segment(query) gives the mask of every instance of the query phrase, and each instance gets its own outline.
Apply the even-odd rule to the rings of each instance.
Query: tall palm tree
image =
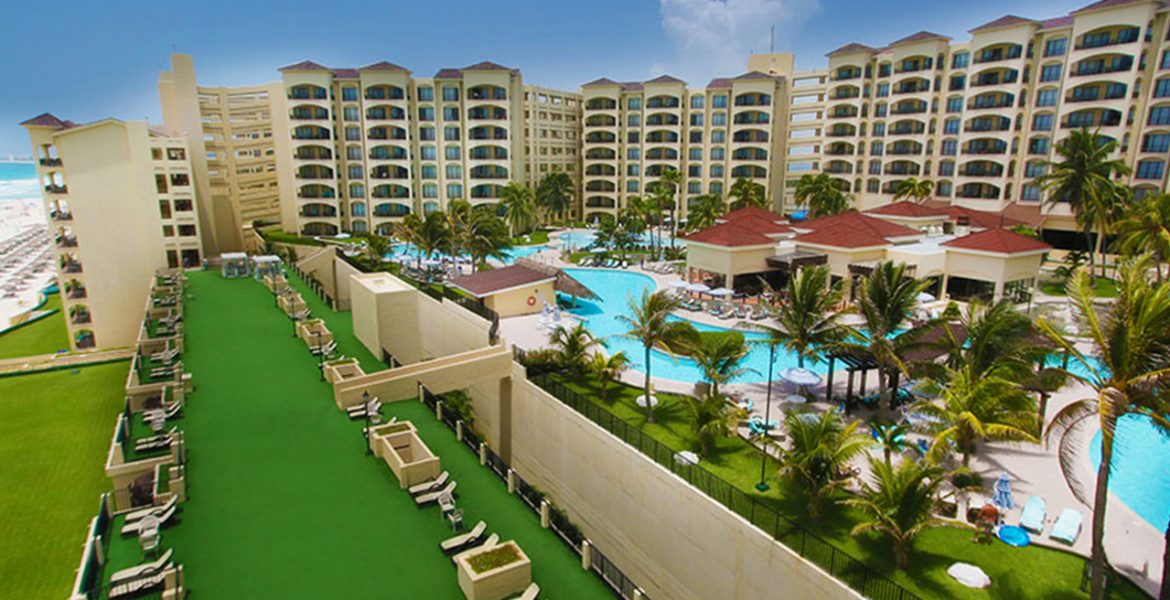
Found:
[[[672,245],[677,231],[677,218],[676,220],[677,209],[684,178],[682,172],[675,168],[671,167],[667,167],[663,169],[658,181],[658,189],[663,195],[664,207],[670,211],[671,223],[671,232]],[[661,243],[661,231],[659,234]]]
[[[1018,441],[1039,442],[1036,426],[1036,404],[1026,390],[1013,381],[994,375],[988,376],[978,374],[973,366],[969,365],[957,370],[948,368],[948,378],[945,384],[935,388],[941,394],[938,401],[924,400],[915,403],[914,410],[930,418],[922,426],[923,431],[934,437],[927,458],[938,464],[953,448],[961,454],[963,467],[969,467],[971,456],[976,452],[979,443],[987,441]]]
[[[618,352],[608,356],[603,352],[598,351],[593,354],[588,366],[589,372],[598,379],[600,390],[600,395],[603,402],[607,401],[607,392],[609,384],[620,376],[621,372],[627,368],[629,361],[624,352]]]
[[[1170,260],[1170,193],[1153,193],[1145,196],[1130,207],[1125,216],[1115,227],[1116,239],[1113,245],[1114,249],[1124,255],[1135,256],[1148,253],[1152,256],[1157,282],[1163,282],[1162,264]]]
[[[903,326],[909,319],[917,303],[917,296],[929,286],[929,282],[910,277],[905,264],[882,261],[876,265],[871,273],[863,279],[857,290],[856,309],[863,320],[864,330],[851,330],[851,339],[846,345],[871,355],[879,366],[878,386],[881,411],[886,415],[890,414],[893,382],[896,374],[907,371],[907,366],[903,358],[907,350],[920,343],[924,328],[903,330]]]
[[[1144,415],[1163,428],[1170,429],[1170,421],[1165,413],[1155,408],[1162,404],[1158,396],[1170,375],[1170,284],[1151,285],[1146,277],[1149,267],[1149,256],[1126,260],[1121,266],[1117,284],[1118,296],[1103,320],[1097,315],[1090,275],[1086,270],[1079,270],[1068,284],[1068,297],[1084,320],[1088,338],[1092,341],[1097,360],[1093,360],[1071,343],[1048,320],[1040,319],[1037,325],[1080,366],[1087,375],[1068,374],[1091,387],[1095,395],[1069,404],[1052,418],[1045,435],[1047,440],[1062,439],[1077,423],[1092,420],[1099,424],[1101,435],[1101,459],[1097,473],[1093,509],[1091,564],[1091,597],[1096,600],[1104,597],[1106,557],[1103,543],[1109,484],[1117,421],[1126,414]],[[1072,455],[1061,452],[1061,464],[1068,474],[1074,467]]]
[[[920,179],[916,177],[911,177],[898,183],[894,197],[894,201],[911,199],[920,204],[929,199],[933,195],[934,189],[934,182],[927,179]]]
[[[789,278],[783,300],[772,309],[772,316],[777,322],[777,326],[755,323],[747,324],[752,328],[763,332],[767,336],[759,343],[781,345],[796,355],[799,367],[804,368],[806,360],[819,361],[821,352],[826,348],[843,340],[850,331],[840,323],[841,313],[834,308],[841,302],[843,291],[841,283],[831,284],[827,268],[820,266],[802,268],[796,275]]]
[[[672,320],[668,318],[677,305],[677,301],[673,300],[663,291],[651,293],[644,289],[639,300],[629,297],[630,315],[619,315],[618,319],[629,327],[625,336],[641,343],[644,349],[644,364],[645,368],[644,393],[648,399],[650,395],[651,369],[651,349],[658,348],[673,356],[679,340],[693,335],[694,328],[686,321]],[[646,402],[647,422],[654,422],[653,407]]]
[[[694,231],[700,230],[714,225],[717,219],[724,215],[726,211],[726,204],[718,194],[705,194],[695,197],[688,211],[687,231]]]
[[[467,229],[472,217],[473,205],[465,199],[457,199],[449,202],[445,213],[438,213],[445,215],[450,238],[451,254],[455,256],[461,256],[466,253]]]
[[[906,426],[895,423],[874,423],[870,426],[875,444],[882,449],[884,462],[890,465],[893,453],[903,451],[907,444],[907,435],[909,430]]]
[[[447,252],[453,252],[453,239],[446,215],[441,212],[432,212],[422,222],[418,231],[416,244],[420,251],[429,259],[436,253]],[[421,270],[421,255],[419,266]]]
[[[496,217],[490,207],[484,206],[475,209],[464,228],[462,245],[471,258],[473,272],[482,260],[489,258],[502,259],[506,257],[505,250],[511,247],[511,237],[504,223]]]
[[[849,477],[844,475],[848,468],[849,461],[866,451],[872,443],[869,437],[859,432],[861,421],[856,421],[846,424],[837,410],[828,410],[814,419],[798,413],[789,413],[785,420],[790,445],[780,451],[780,476],[790,478],[808,497],[807,511],[813,521],[820,519],[823,503],[848,483]]]
[[[390,242],[386,237],[375,234],[370,234],[366,239],[365,251],[366,257],[374,268],[376,268],[381,265],[382,261],[390,247]]]
[[[560,219],[564,219],[573,197],[574,185],[572,178],[565,172],[558,170],[554,170],[540,180],[536,192],[536,200],[539,205]]]
[[[536,210],[535,195],[532,189],[517,182],[510,182],[500,193],[500,205],[505,211],[505,218],[509,226],[509,234],[513,236],[532,228],[536,219]]]
[[[733,435],[737,425],[746,415],[746,409],[730,406],[724,396],[714,393],[710,393],[702,398],[696,398],[689,396],[684,397],[692,417],[692,427],[699,442],[699,455],[705,458],[710,456],[714,449],[716,441],[719,437],[727,437]]]
[[[850,209],[850,200],[840,188],[839,180],[832,177],[827,173],[821,173],[816,175],[808,174],[802,175],[795,184],[794,197],[798,203],[807,207],[809,219],[843,213]]]
[[[580,382],[590,362],[590,351],[600,343],[582,323],[578,323],[570,329],[560,325],[550,334],[550,344],[555,354],[557,362],[561,368],[568,372],[575,382]]]
[[[747,355],[748,349],[742,336],[737,334],[699,336],[697,344],[689,350],[705,378],[711,385],[710,395],[719,395],[719,385],[727,382],[748,372],[741,364]]]
[[[902,571],[908,568],[914,540],[927,528],[942,526],[946,523],[934,516],[935,494],[942,480],[940,472],[928,464],[911,461],[900,461],[895,467],[871,456],[870,462],[871,482],[864,484],[858,497],[849,499],[844,502],[857,508],[864,514],[864,520],[856,525],[852,531],[853,536],[872,531],[889,538],[892,543],[895,566]]]
[[[1074,131],[1058,143],[1055,148],[1060,160],[1048,162],[1048,171],[1037,180],[1043,190],[1047,192],[1048,203],[1054,206],[1064,201],[1068,203],[1085,238],[1086,249],[1090,254],[1090,271],[1095,263],[1093,238],[1094,230],[1113,213],[1118,192],[1115,178],[1126,174],[1130,171],[1122,159],[1109,158],[1119,149],[1116,140],[1110,140],[1093,131],[1084,128]],[[1103,236],[1105,232],[1098,230],[1098,235]]]
[[[728,193],[729,197],[734,198],[730,205],[732,210],[753,206],[768,209],[764,186],[755,182],[751,179],[746,177],[739,177],[733,183],[730,188]]]
[[[417,214],[412,212],[408,214],[400,221],[392,226],[394,235],[403,241],[413,245],[419,252],[419,260],[421,260],[421,247],[419,243],[421,231],[423,227],[423,219]]]

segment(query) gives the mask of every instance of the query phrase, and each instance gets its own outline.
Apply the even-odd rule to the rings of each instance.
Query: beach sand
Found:
[[[50,250],[51,236],[42,234],[48,232],[42,201],[38,198],[19,199],[0,199],[0,266],[15,258],[13,266],[0,272],[0,289],[10,283],[21,283],[21,288],[14,297],[0,297],[0,330],[7,328],[15,319],[19,321],[22,315],[39,304],[40,291],[55,280],[56,272],[50,263],[49,268],[36,272],[36,263],[45,250]],[[7,250],[10,243],[30,234],[36,239],[11,250]],[[25,273],[32,275],[27,279],[22,278]]]

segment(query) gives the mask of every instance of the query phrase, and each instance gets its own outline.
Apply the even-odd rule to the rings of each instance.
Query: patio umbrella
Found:
[[[606,248],[602,247],[595,247],[590,250],[590,252],[599,254],[604,253],[608,251]]]
[[[690,285],[686,281],[682,280],[675,280],[668,283],[668,287],[679,289],[686,288]]]
[[[784,369],[780,373],[781,379],[799,386],[812,386],[821,383],[821,379],[819,375],[807,369],[796,367],[792,367]]]
[[[713,296],[723,297],[732,295],[733,291],[724,287],[720,287],[713,290],[710,290],[709,294]]]
[[[709,292],[711,288],[705,284],[699,283],[695,283],[687,286],[687,290],[691,292],[698,292],[700,293]]]
[[[932,302],[936,300],[935,296],[929,293],[925,292],[920,292],[915,298],[916,302],[923,303]]]
[[[994,495],[992,499],[993,503],[998,507],[1004,510],[1012,509],[1014,506],[1011,487],[1011,476],[1007,473],[1003,471],[1000,475],[994,486]]]

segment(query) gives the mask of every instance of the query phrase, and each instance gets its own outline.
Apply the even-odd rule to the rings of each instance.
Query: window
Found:
[[[712,106],[714,108],[726,108],[728,104],[728,96],[724,95],[717,95],[713,97]]]
[[[1154,92],[1154,96],[1159,98],[1170,97],[1170,78],[1164,78],[1156,82]]]
[[[963,52],[954,54],[952,58],[952,69],[966,68],[969,63],[969,53]]]
[[[697,194],[701,192],[701,183],[697,181],[689,181],[687,185],[687,192],[690,194]]]
[[[641,173],[639,164],[631,164],[627,166],[627,171],[626,175],[630,177],[638,177]]]
[[[626,190],[629,193],[637,193],[639,190],[639,182],[635,180],[627,181]]]
[[[1025,165],[1025,177],[1038,177],[1044,175],[1046,171],[1046,164],[1041,162],[1030,162]]]
[[[419,121],[433,121],[435,118],[435,111],[433,107],[425,106],[419,108]]]
[[[167,180],[164,174],[155,174],[156,186],[156,192],[163,194],[167,193],[168,188],[167,185]]]
[[[884,153],[884,143],[880,142],[873,142],[870,148],[870,152],[871,156],[882,156]]]
[[[1043,137],[1039,137],[1035,138],[1032,138],[1029,143],[1029,154],[1039,154],[1046,155],[1049,151],[1050,139]]]
[[[351,206],[351,215],[357,217],[362,217],[366,216],[366,203],[352,203]]]
[[[362,160],[362,150],[360,146],[355,145],[351,145],[346,147],[346,156],[348,160]]]
[[[454,164],[456,165],[447,165],[445,169],[445,174],[446,178],[451,179],[460,179],[462,175],[461,165]]]
[[[446,102],[455,102],[459,100],[459,90],[457,87],[449,86],[443,86],[441,93],[442,100]]]
[[[962,111],[963,105],[962,101],[962,97],[952,97],[947,100],[946,109],[946,113],[957,113]]]
[[[445,159],[450,160],[458,160],[460,157],[460,147],[457,145],[446,145],[444,151]]]
[[[712,148],[710,154],[711,160],[724,160],[725,156],[725,152],[723,148]]]
[[[447,191],[447,199],[457,199],[462,197],[463,193],[463,189],[461,184],[457,183],[450,183],[446,185]]]
[[[343,119],[346,121],[360,121],[360,113],[359,108],[355,107],[348,106],[343,108]]]
[[[639,97],[632,97],[627,99],[627,110],[640,110],[642,105],[642,99]]]
[[[1028,201],[1039,201],[1040,197],[1040,187],[1033,185],[1023,185],[1021,193],[1021,199]]]
[[[1142,152],[1151,152],[1162,153],[1170,151],[1170,134],[1148,134],[1143,138]]]
[[[456,107],[444,107],[442,112],[443,120],[448,121],[460,121],[459,109]]]
[[[1042,107],[1056,106],[1058,99],[1059,90],[1052,88],[1040,90],[1037,94],[1035,106]]]
[[[946,134],[958,134],[960,127],[960,123],[959,119],[955,118],[950,118],[945,120],[944,124],[943,133]]]
[[[703,132],[698,130],[689,132],[689,139],[690,143],[695,144],[701,144],[703,141]]]
[[[197,235],[196,230],[196,226],[191,224],[180,224],[178,227],[178,232],[179,236],[186,237],[191,237]]]
[[[460,140],[460,128],[456,126],[449,126],[444,128],[444,141],[456,141]]]
[[[349,141],[361,141],[361,131],[360,127],[351,127],[345,127],[345,139]]]
[[[1166,69],[1170,68],[1170,51],[1164,51],[1161,60],[1160,65],[1160,69]]]
[[[713,143],[725,143],[726,139],[726,130],[716,130],[712,132],[711,141]]]
[[[640,132],[634,131],[630,131],[632,132],[627,132],[627,143],[634,144],[640,143]]]
[[[640,159],[640,148],[629,148],[627,151],[627,160],[636,160]]]
[[[722,112],[717,112],[712,114],[712,118],[711,122],[712,126],[725,126],[727,117],[726,113]]]
[[[423,198],[438,198],[438,186],[433,183],[427,183],[422,185],[422,194]]]
[[[692,96],[690,99],[690,109],[700,109],[704,108],[704,96]]]
[[[1051,114],[1038,114],[1034,116],[1032,127],[1034,131],[1051,131],[1053,128],[1054,116]]]
[[[889,94],[889,83],[882,82],[877,85],[876,94],[877,97],[887,97]]]
[[[434,88],[429,86],[427,86],[418,88],[418,101],[434,101]]]
[[[437,157],[436,147],[431,145],[425,145],[420,147],[420,158],[423,160],[435,160]]]
[[[426,165],[422,165],[420,169],[421,177],[423,179],[437,179],[437,167],[431,163]]]
[[[1061,77],[1061,66],[1058,62],[1057,64],[1044,65],[1041,69],[1040,74],[1040,81],[1043,82],[1058,81]]]
[[[688,168],[688,177],[693,178],[698,178],[702,176],[701,165],[690,165]]]
[[[1143,160],[1138,163],[1135,176],[1138,179],[1153,179],[1158,180],[1163,179],[1165,167],[1165,162],[1160,160]]]
[[[939,162],[938,175],[941,176],[953,176],[955,168],[955,163],[951,162]]]
[[[358,92],[357,87],[347,86],[342,88],[342,100],[348,102],[354,102],[358,101]]]
[[[436,141],[436,128],[428,126],[426,127],[420,127],[419,132],[419,137],[420,141]]]
[[[696,161],[701,161],[703,153],[702,148],[694,147],[689,149],[688,154],[689,160]]]
[[[872,131],[873,136],[877,137],[881,137],[885,135],[886,129],[885,123],[874,123]]]
[[[352,183],[349,187],[349,192],[350,198],[354,198],[359,199],[365,197],[365,189],[363,184],[359,183]]]
[[[723,177],[724,173],[724,167],[721,165],[712,165],[709,170],[710,177],[715,178],[719,178]]]
[[[359,179],[363,178],[363,169],[361,165],[349,165],[347,171],[349,179]]]
[[[1158,106],[1151,109],[1148,121],[1148,125],[1170,125],[1170,106]]]
[[[690,114],[690,125],[693,127],[699,127],[703,126],[704,120],[704,115],[701,113]]]
[[[887,113],[888,108],[886,104],[879,104],[875,106],[874,117],[885,117]]]
[[[959,91],[965,88],[966,75],[956,75],[951,77],[949,85],[949,91]]]
[[[627,127],[636,127],[640,126],[640,114],[629,114],[627,117]]]
[[[1067,45],[1068,39],[1063,37],[1050,39],[1045,43],[1044,57],[1061,56],[1065,54],[1067,50]]]
[[[709,193],[716,195],[722,194],[723,190],[723,184],[720,182],[711,182],[709,185]]]
[[[957,140],[943,140],[940,146],[941,154],[947,156],[955,156],[957,153]]]

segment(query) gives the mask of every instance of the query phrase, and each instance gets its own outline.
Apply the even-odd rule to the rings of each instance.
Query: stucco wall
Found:
[[[498,313],[501,318],[506,317],[538,313],[542,310],[545,302],[554,303],[556,298],[554,287],[554,282],[548,282],[508,291],[488,297],[485,301],[485,305]],[[534,298],[535,302],[529,306],[528,298]]]

